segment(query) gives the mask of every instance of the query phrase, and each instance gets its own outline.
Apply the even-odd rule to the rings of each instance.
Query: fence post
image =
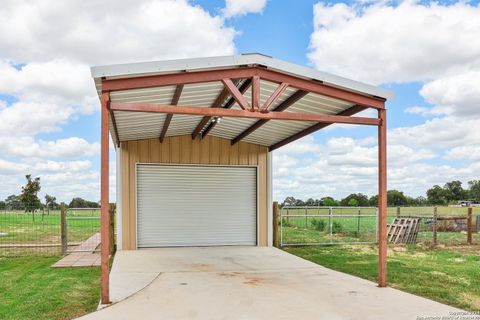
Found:
[[[283,246],[283,218],[284,220],[283,215],[283,210],[285,209],[281,208],[280,213],[280,248],[284,247]]]
[[[433,231],[433,243],[435,247],[437,244],[437,223],[438,211],[436,206],[434,207],[433,218],[433,227],[432,225]]]
[[[305,207],[305,229],[309,228],[308,227],[308,209],[309,208]]]
[[[472,214],[472,207],[469,207],[467,213],[467,242],[470,246],[472,243],[472,231],[473,227]]]
[[[359,207],[358,211],[357,222],[357,237],[360,238],[360,220],[361,210]]]
[[[63,202],[61,204],[60,216],[61,214],[61,251],[62,255],[65,255],[67,252],[68,245],[67,240],[67,230],[66,215],[65,206]]]
[[[272,211],[273,215],[272,224],[273,222],[272,230],[273,236],[272,234],[273,240],[273,246],[277,248],[279,247],[278,242],[278,202],[273,202],[273,209]]]
[[[397,207],[397,218],[400,218],[401,214],[401,207]]]
[[[333,241],[333,229],[332,212],[333,211],[332,207],[329,207],[329,227],[330,239],[330,243],[334,242]]]
[[[115,252],[115,235],[114,231],[115,219],[114,220],[115,212],[115,206],[114,204],[110,204],[109,211],[109,241],[110,255],[113,255]]]

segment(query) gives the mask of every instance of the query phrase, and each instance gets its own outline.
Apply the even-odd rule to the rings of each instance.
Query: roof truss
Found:
[[[171,121],[174,114],[204,116],[192,132],[192,139],[206,136],[216,125],[218,121],[211,121],[212,117],[234,117],[258,119],[255,123],[246,129],[230,141],[232,145],[240,141],[271,120],[309,121],[318,123],[268,147],[270,151],[274,150],[286,144],[334,123],[369,125],[379,125],[379,118],[352,117],[352,115],[368,108],[384,109],[385,99],[327,85],[321,82],[301,78],[258,67],[241,67],[233,69],[190,72],[120,79],[102,79],[103,92],[171,85],[177,85],[170,104],[166,105],[151,103],[131,103],[109,102],[109,109],[118,144],[119,140],[113,111],[152,112],[165,113],[166,117],[159,138],[162,143],[166,135]],[[335,115],[325,114],[282,112],[311,92],[355,104],[354,106]],[[185,84],[192,83],[211,82],[218,81],[223,83],[224,87],[210,106],[177,106]],[[276,83],[277,87],[261,106],[260,104],[260,83],[261,79]],[[289,86],[298,89],[294,93],[276,107],[275,104]],[[250,87],[252,88],[251,101],[247,101],[244,94]],[[242,110],[230,109],[236,102]]]
[[[280,112],[286,110],[290,106],[305,96],[309,92],[298,90],[279,105],[272,111]],[[259,128],[269,121],[268,119],[260,119],[258,121],[231,140],[231,144],[233,145],[240,141]],[[269,106],[274,102],[271,96],[264,104],[263,111],[269,111]],[[271,95],[275,97],[276,91],[283,85],[279,85],[278,89]],[[282,92],[287,88],[285,87]],[[275,100],[279,97],[277,96]],[[269,100],[272,100],[270,103]],[[267,105],[267,108],[264,106]]]
[[[243,95],[248,89],[251,86],[252,80],[250,77],[249,79],[247,79],[240,85],[239,90]],[[216,122],[211,121],[202,133],[201,136],[202,140],[205,136],[207,136],[210,131],[215,127],[218,122],[214,121]],[[236,101],[232,96],[225,104],[222,108],[229,109],[233,106]],[[212,117],[208,117],[209,120]]]
[[[321,82],[304,79],[270,70],[265,69],[258,67],[246,67],[233,69],[201,71],[139,77],[116,79],[108,79],[102,80],[102,91],[110,91],[136,89],[172,85],[218,81],[223,81],[227,79],[251,78],[257,76],[262,79],[277,83],[287,83],[292,87],[302,90],[338,99],[369,108],[384,109],[384,98],[367,95],[328,85]],[[238,93],[229,83],[228,87]]]

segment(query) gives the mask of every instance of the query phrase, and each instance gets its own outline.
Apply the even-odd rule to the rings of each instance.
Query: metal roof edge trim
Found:
[[[91,67],[91,74],[93,78],[98,79],[104,77],[113,77],[151,75],[166,73],[173,73],[183,71],[197,71],[209,69],[231,68],[246,65],[261,65],[275,71],[310,79],[321,81],[325,84],[343,88],[349,90],[376,96],[390,100],[394,99],[394,92],[375,86],[317,70],[270,57],[259,53],[247,54],[227,56],[208,57],[145,62],[97,66]]]

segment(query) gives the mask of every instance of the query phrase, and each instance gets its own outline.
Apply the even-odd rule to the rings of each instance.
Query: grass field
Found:
[[[389,286],[417,295],[426,297],[440,302],[471,311],[480,311],[480,246],[466,246],[450,247],[432,250],[421,246],[398,246],[388,248],[388,276]],[[377,249],[375,245],[356,245],[354,246],[333,246],[293,247],[285,248],[286,251],[329,268],[364,278],[376,282],[377,270]]]
[[[0,258],[0,319],[7,320],[33,319],[44,320],[71,319],[95,310],[99,300],[99,284],[100,268],[49,268],[60,257],[20,257],[18,258]]]

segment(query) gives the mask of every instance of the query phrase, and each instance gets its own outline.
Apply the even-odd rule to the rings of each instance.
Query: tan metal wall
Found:
[[[267,158],[268,148],[263,146],[241,142],[231,146],[230,140],[209,136],[202,140],[197,139],[192,140],[190,135],[165,138],[164,142],[160,143],[158,139],[153,139],[123,142],[121,144],[121,178],[122,184],[121,188],[122,200],[122,249],[127,250],[136,250],[136,238],[135,169],[135,163],[164,163],[187,164],[232,165],[253,165],[258,166],[258,178],[259,242],[259,246],[267,246],[267,170]]]

